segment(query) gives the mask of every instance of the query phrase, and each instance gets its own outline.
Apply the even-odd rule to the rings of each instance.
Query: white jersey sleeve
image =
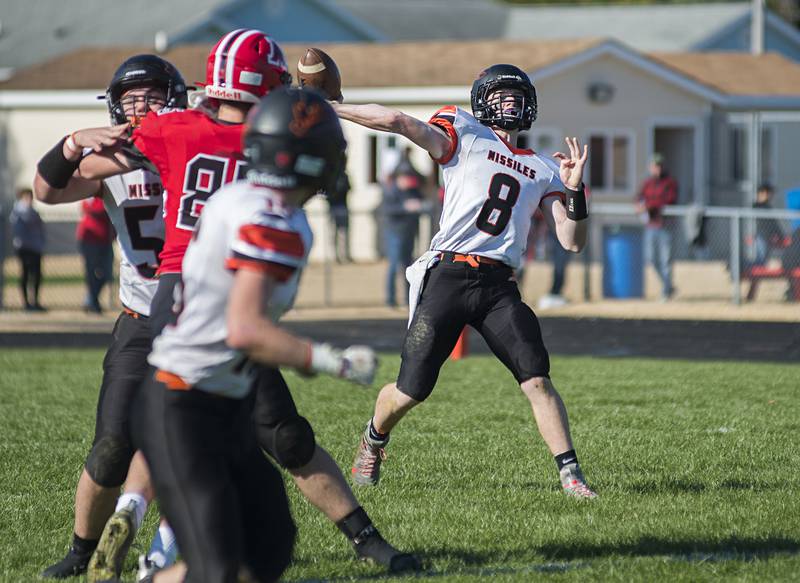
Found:
[[[157,284],[155,273],[158,266],[158,256],[164,244],[164,224],[162,216],[163,189],[159,176],[145,170],[137,170],[103,180],[104,191],[103,198],[106,211],[115,229],[121,254],[119,295],[122,305],[147,317],[150,313],[150,306]]]
[[[564,188],[559,177],[558,168],[552,160],[539,156],[532,151],[516,148],[502,139],[488,127],[481,124],[470,114],[454,106],[448,106],[436,112],[429,122],[445,130],[451,139],[452,147],[438,162],[442,165],[444,185],[444,199],[439,231],[430,243],[432,250],[482,255],[502,262],[515,269],[520,266],[527,242],[532,216],[544,197],[563,193]]]
[[[250,367],[244,354],[227,346],[227,306],[236,270],[245,269],[269,273],[276,281],[268,305],[264,306],[265,315],[275,322],[292,306],[313,239],[311,230],[304,212],[300,209],[285,206],[274,191],[244,182],[238,182],[222,187],[205,208],[183,261],[182,280],[182,307],[176,323],[167,327],[155,341],[149,361],[153,366],[176,375],[192,386],[202,390],[235,398],[242,398],[248,393],[251,381]]]

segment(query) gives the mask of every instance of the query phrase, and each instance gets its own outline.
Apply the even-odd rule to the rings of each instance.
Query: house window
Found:
[[[730,159],[731,179],[736,183],[745,181],[748,173],[747,168],[748,151],[747,144],[747,136],[746,127],[739,125],[735,125],[730,127],[729,141],[730,145]]]
[[[750,175],[749,142],[749,129],[748,124],[731,124],[728,129],[729,161],[730,178],[732,182],[741,184],[748,181]],[[774,184],[777,176],[776,143],[777,135],[774,125],[762,125],[761,144],[761,171],[758,183],[766,182]]]
[[[632,140],[630,135],[614,131],[599,131],[590,133],[587,141],[589,146],[588,183],[591,189],[595,191],[621,191],[626,192],[631,189],[633,180],[631,155],[632,151]]]

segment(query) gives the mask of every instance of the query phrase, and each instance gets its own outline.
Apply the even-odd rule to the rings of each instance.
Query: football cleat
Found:
[[[577,463],[572,463],[564,466],[560,471],[560,479],[564,492],[569,496],[581,499],[592,499],[598,496],[587,484],[580,468]]]
[[[353,542],[353,547],[359,559],[370,562],[386,568],[389,572],[394,573],[408,571],[417,571],[421,569],[421,564],[413,554],[400,552],[384,539],[374,526],[369,525]]]
[[[71,547],[65,557],[60,561],[44,570],[41,574],[41,578],[63,579],[81,575],[86,572],[89,563],[92,556],[92,552],[85,554],[79,554]]]
[[[366,435],[362,435],[360,444],[351,471],[353,482],[358,485],[377,485],[380,477],[380,468],[381,464],[386,458],[384,448],[371,444]]]
[[[135,536],[136,530],[134,524],[134,504],[132,503],[126,507],[114,513],[107,522],[89,566],[86,580],[90,583],[99,583],[106,580],[118,579],[121,575],[123,565],[131,544]]]

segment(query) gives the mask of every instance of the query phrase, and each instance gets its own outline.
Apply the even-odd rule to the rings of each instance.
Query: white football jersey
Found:
[[[564,188],[559,175],[559,165],[551,159],[512,146],[465,111],[453,106],[447,106],[435,113],[430,122],[444,129],[452,140],[451,150],[438,161],[442,167],[445,193],[439,231],[432,240],[431,250],[476,254],[500,261],[515,269],[519,267],[525,250],[532,217],[544,197],[563,194]]]
[[[117,233],[117,240],[121,251],[119,297],[124,306],[145,316],[150,315],[150,304],[157,286],[157,281],[154,277],[158,263],[158,256],[164,243],[164,223],[162,215],[163,188],[158,175],[145,170],[137,170],[103,180],[103,200],[106,211]]]
[[[167,326],[155,342],[148,360],[153,366],[178,376],[195,388],[234,398],[247,396],[252,378],[245,354],[227,346],[227,306],[234,279],[234,272],[239,269],[257,270],[268,273],[278,281],[263,312],[275,322],[292,306],[313,239],[312,233],[303,209],[285,206],[279,195],[270,189],[240,181],[222,187],[205,207],[183,261],[182,280],[182,304],[176,324]]]

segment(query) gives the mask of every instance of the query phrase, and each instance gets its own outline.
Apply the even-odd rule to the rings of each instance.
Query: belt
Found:
[[[124,306],[123,305],[123,310],[126,314],[135,319],[139,319],[146,320],[148,319],[148,316],[146,316],[128,308]]]
[[[507,267],[504,263],[498,260],[492,259],[484,256],[472,254],[462,254],[448,251],[440,252],[440,258],[444,261],[448,261],[454,263],[458,263],[463,262],[474,268],[477,268],[483,265],[502,267]]]
[[[190,390],[191,386],[181,377],[170,372],[160,369],[158,369],[155,374],[155,379],[165,385],[169,390],[179,390],[183,391]]]

